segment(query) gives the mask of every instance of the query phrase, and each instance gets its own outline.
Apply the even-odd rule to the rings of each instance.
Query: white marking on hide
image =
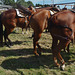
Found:
[[[65,64],[64,64],[61,66],[62,68],[63,71],[65,67]]]
[[[24,34],[24,32],[21,33]]]

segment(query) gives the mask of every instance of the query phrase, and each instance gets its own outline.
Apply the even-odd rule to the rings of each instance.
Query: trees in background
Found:
[[[4,3],[2,4],[9,5],[16,7],[16,3],[18,3],[26,7],[28,7],[30,5],[34,6],[34,5],[31,1],[27,1],[27,2],[24,0],[15,0],[17,1],[13,0],[0,0],[1,1]]]
[[[3,4],[7,5],[11,5],[15,4],[15,0],[0,0],[4,3]]]
[[[39,7],[49,7],[51,5],[47,4],[43,5],[41,4],[37,4],[34,6]]]
[[[17,0],[16,3],[18,3],[26,7],[28,7],[30,5],[34,6],[34,4],[30,1],[26,2],[25,0]]]

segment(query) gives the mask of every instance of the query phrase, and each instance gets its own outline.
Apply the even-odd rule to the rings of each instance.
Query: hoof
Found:
[[[24,32],[21,33],[24,34]]]
[[[39,56],[37,55],[35,55],[35,58],[39,58]]]
[[[6,46],[10,48],[11,48],[12,44],[10,43],[11,44],[5,43]]]
[[[10,44],[8,47],[11,48]]]
[[[65,49],[65,53],[68,53],[67,49],[66,51]]]
[[[13,46],[12,42],[11,44],[10,42],[10,46]]]
[[[7,47],[11,48],[11,45],[5,44]]]
[[[28,34],[28,32],[25,33]]]
[[[7,45],[7,47],[11,48],[11,45]]]
[[[37,58],[39,55],[38,53],[36,54],[34,53]]]
[[[41,56],[41,52],[39,52],[40,57]]]
[[[60,70],[64,71],[65,67],[65,65],[64,63],[61,67],[60,65]]]

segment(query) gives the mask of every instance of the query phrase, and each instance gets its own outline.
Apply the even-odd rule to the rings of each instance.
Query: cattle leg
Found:
[[[65,67],[65,62],[60,53],[61,49],[64,49],[67,45],[68,47],[68,45],[70,42],[71,41],[61,40],[57,46],[57,56],[58,58],[62,64],[62,66],[60,67],[63,71]]]
[[[70,49],[69,51],[70,44],[71,43],[69,43],[66,50],[64,47],[64,51],[67,53],[68,52],[69,54]]]
[[[11,47],[10,44],[11,46],[11,41],[8,37],[8,35],[14,30],[12,29],[6,29],[5,27],[4,35],[5,45],[8,45],[6,46]],[[7,39],[9,43],[9,46],[7,43]]]
[[[36,34],[34,33],[33,43],[34,49],[34,54],[38,56],[40,55],[37,53],[37,51],[36,47],[37,45],[39,49],[41,49],[41,48],[38,43],[38,39],[39,40],[41,36],[41,32],[40,34]],[[42,50],[38,50],[40,51]],[[41,53],[42,52],[40,52],[40,53]]]
[[[24,34],[23,29],[22,27],[22,34]]]
[[[27,27],[26,29],[26,34],[28,34]]]
[[[0,38],[1,42],[0,40],[0,46],[3,47],[3,35],[2,34]]]
[[[70,44],[70,42],[67,47],[67,51],[69,54],[70,49],[69,51]]]
[[[42,50],[40,45],[39,44],[38,42],[37,45],[39,49],[39,55],[41,55]]]
[[[54,38],[53,37],[52,44],[52,50],[54,63],[55,63],[57,67],[60,67],[60,64],[58,64],[57,59],[57,52],[56,48],[58,43],[58,39]]]

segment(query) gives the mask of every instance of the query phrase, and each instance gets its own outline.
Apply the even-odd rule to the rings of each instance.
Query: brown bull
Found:
[[[52,49],[53,57],[54,61],[57,66],[61,66],[60,65],[57,61],[58,58],[59,60],[62,64],[61,69],[64,70],[65,66],[65,62],[60,53],[62,48],[63,50],[67,45],[68,47],[68,45],[72,40],[73,42],[74,37],[75,27],[75,13],[71,11],[67,10],[63,11],[61,11],[56,14],[53,15],[50,19],[49,23],[49,27],[48,28],[52,36],[53,40],[52,45]],[[58,41],[59,39],[59,43]]]
[[[31,5],[28,9],[29,10],[32,12],[32,16],[30,16],[30,20],[29,24],[34,31],[34,34],[33,38],[34,36],[33,40],[34,52],[35,55],[39,56],[39,54],[37,53],[36,46],[38,46],[40,52],[39,53],[41,53],[41,48],[38,42],[44,29],[47,28],[48,24],[48,21],[51,16],[52,14],[54,14],[49,11],[50,9],[55,11],[59,11],[58,10],[54,10],[57,8],[53,8],[51,7],[38,9],[38,10],[33,8]]]
[[[11,43],[10,39],[8,37],[9,34],[13,31],[16,26],[18,27],[25,28],[27,27],[27,23],[24,21],[27,21],[27,18],[26,17],[22,17],[18,16],[16,10],[14,9],[10,9],[6,11],[4,11],[4,12],[0,14],[0,42],[2,46],[3,42],[3,24],[5,28],[4,34],[5,44],[10,47]],[[23,13],[26,13],[23,15],[31,15],[31,12],[27,9],[26,8],[19,5],[19,7],[21,7],[23,11]],[[6,40],[8,40],[8,41],[10,45],[8,45]]]
[[[51,15],[50,16],[50,11],[46,10],[41,10],[43,11],[38,11],[33,15],[32,16],[30,20],[30,23],[29,23],[34,31],[34,36],[33,41],[34,51],[35,55],[39,56],[38,52],[37,54],[36,46],[38,46],[40,52],[41,52],[41,48],[38,42],[38,40],[39,40],[44,29],[47,28],[48,23],[48,19],[49,19]]]

